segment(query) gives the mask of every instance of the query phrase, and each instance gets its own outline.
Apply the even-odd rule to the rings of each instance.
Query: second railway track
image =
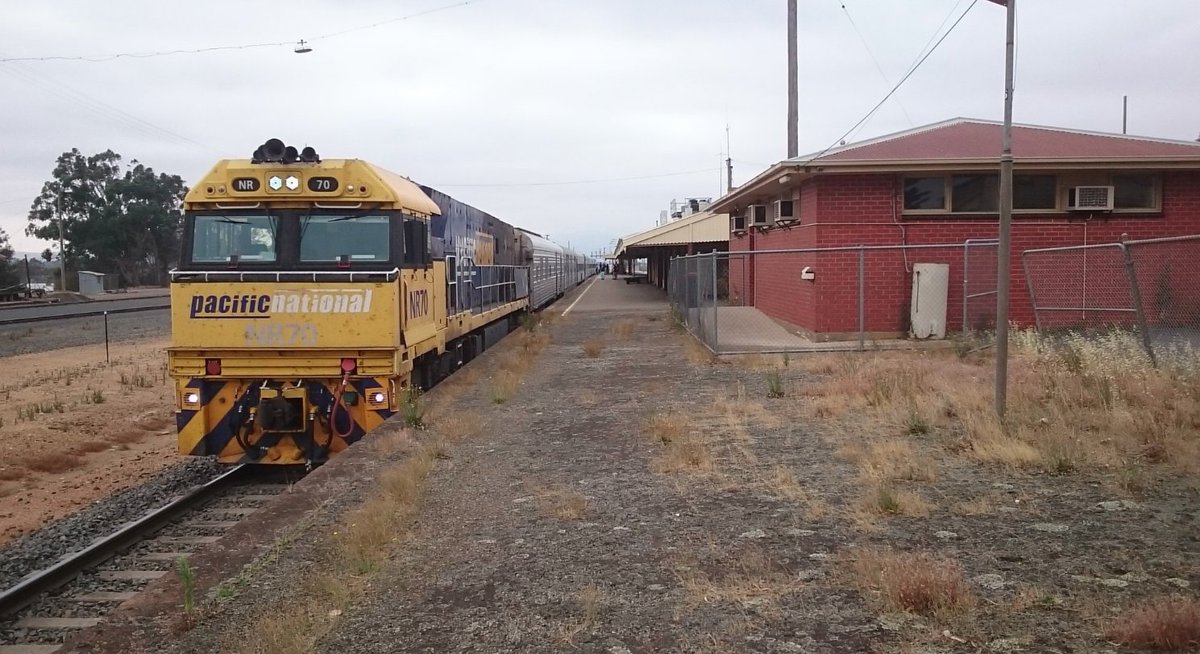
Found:
[[[110,534],[88,543],[80,543],[73,553],[40,570],[34,571],[0,593],[0,654],[52,654],[81,630],[98,624],[109,611],[134,596],[152,580],[173,573],[179,559],[189,557],[195,550],[220,539],[223,533],[244,519],[252,519],[260,507],[285,490],[299,475],[295,472],[240,466],[223,473],[130,522],[114,526]]]

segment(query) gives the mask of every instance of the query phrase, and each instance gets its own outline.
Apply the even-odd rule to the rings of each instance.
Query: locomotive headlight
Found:
[[[200,397],[199,393],[192,391],[188,391],[183,394],[181,403],[184,408],[193,409],[199,408],[200,404]]]
[[[375,409],[384,409],[388,407],[388,395],[385,389],[377,388],[366,389],[364,395],[370,408]]]

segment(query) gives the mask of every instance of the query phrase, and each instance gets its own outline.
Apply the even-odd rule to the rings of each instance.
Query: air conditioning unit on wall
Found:
[[[772,224],[773,220],[769,215],[767,205],[750,205],[746,207],[746,214],[747,224],[751,227],[766,227]]]
[[[731,232],[734,234],[743,234],[746,230],[746,215],[735,213],[731,215]]]
[[[795,203],[791,200],[776,200],[773,206],[773,215],[776,223],[786,225],[795,222],[797,218],[795,211]]]
[[[1068,210],[1075,211],[1111,211],[1114,207],[1114,186],[1079,186],[1068,189]]]

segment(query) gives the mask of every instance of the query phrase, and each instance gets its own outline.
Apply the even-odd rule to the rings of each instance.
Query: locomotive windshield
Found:
[[[277,258],[276,250],[278,218],[270,215],[217,215],[196,215],[191,254],[192,261],[203,263],[227,262],[233,257],[240,261],[253,262],[275,262]]]
[[[390,218],[383,215],[348,214],[344,215],[309,215],[302,220],[300,230],[300,260],[304,262],[326,262],[343,260],[370,262],[384,262],[390,260]]]

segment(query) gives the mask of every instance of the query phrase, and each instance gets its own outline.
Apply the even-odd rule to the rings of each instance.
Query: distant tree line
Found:
[[[78,270],[89,270],[117,275],[121,286],[166,284],[169,269],[178,261],[182,220],[182,204],[187,188],[179,176],[159,173],[135,160],[123,167],[121,157],[110,149],[88,157],[73,149],[58,156],[51,180],[45,182],[28,215],[27,235],[58,243],[61,223],[63,251],[58,254],[68,269],[68,283],[74,286]],[[48,262],[54,257],[49,247],[41,254]]]
[[[14,259],[14,249],[11,247],[8,234],[0,227],[0,288],[4,288],[19,283],[20,279]]]

